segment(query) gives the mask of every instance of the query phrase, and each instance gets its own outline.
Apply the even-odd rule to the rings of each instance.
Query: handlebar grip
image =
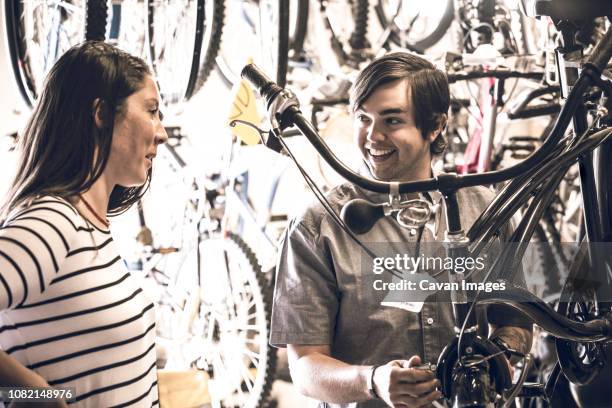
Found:
[[[259,93],[266,101],[268,108],[274,99],[283,89],[267,77],[267,76],[261,69],[254,64],[250,63],[244,67],[241,73],[241,77],[247,80],[257,89]]]
[[[363,234],[369,231],[377,221],[385,216],[383,204],[374,204],[368,201],[361,199],[353,199],[343,206],[341,213],[341,217],[351,231],[357,234]]]
[[[588,58],[587,62],[595,66],[601,72],[605,69],[612,56],[612,24],[608,29],[603,38],[599,42]]]

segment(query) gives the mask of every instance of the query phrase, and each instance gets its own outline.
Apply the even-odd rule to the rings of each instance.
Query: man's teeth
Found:
[[[369,153],[373,156],[383,156],[388,154],[394,151],[394,149],[369,149]]]

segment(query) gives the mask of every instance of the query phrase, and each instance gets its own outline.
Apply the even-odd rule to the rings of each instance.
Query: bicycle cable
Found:
[[[376,254],[362,242],[359,239],[350,229],[341,218],[334,210],[328,200],[305,170],[299,163],[282,137],[276,136],[291,159],[295,164],[311,190],[326,211],[338,226],[369,256],[373,259],[378,258]],[[386,268],[383,270],[402,280],[402,273],[395,269]],[[433,279],[446,271],[446,270],[441,271],[431,275]],[[419,234],[419,244],[421,236]]]
[[[537,176],[544,179],[547,175],[546,171],[551,167],[551,163],[559,167],[559,159],[562,163],[569,162],[573,162],[575,158],[585,152],[594,148],[605,141],[608,136],[612,133],[612,128],[606,128],[592,135],[578,138],[579,142],[575,145],[559,156],[557,162],[549,161],[549,165],[541,168],[533,177]],[[468,321],[478,300],[478,298],[482,291],[482,289],[478,289],[468,310],[458,336],[458,345],[457,349],[458,359],[461,365],[461,345],[464,332]],[[486,283],[494,269],[496,268],[499,260],[499,258],[489,269],[482,282]]]

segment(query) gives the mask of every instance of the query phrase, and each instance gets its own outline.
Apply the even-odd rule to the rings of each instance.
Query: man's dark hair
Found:
[[[413,112],[416,126],[421,132],[424,137],[440,126],[443,116],[447,114],[450,102],[450,95],[448,82],[445,74],[428,61],[414,54],[403,52],[393,52],[373,61],[360,73],[351,90],[350,97],[351,111],[355,112],[372,94],[375,90],[381,86],[394,81],[407,79],[412,97]],[[446,141],[442,132],[437,135],[430,148],[432,155],[442,154],[446,146]]]
[[[67,198],[75,196],[87,190],[101,175],[107,163],[110,152],[114,125],[116,116],[122,112],[126,98],[143,87],[145,76],[152,73],[144,61],[104,42],[88,41],[71,48],[59,58],[48,74],[43,90],[25,130],[19,139],[21,155],[17,171],[1,213],[0,218],[24,201],[39,195],[49,194]],[[147,180],[142,186],[134,187],[115,186],[111,194],[107,211],[110,216],[125,211],[144,194],[150,182],[151,172],[149,168]],[[96,108],[103,119],[102,127],[97,126],[95,120]]]

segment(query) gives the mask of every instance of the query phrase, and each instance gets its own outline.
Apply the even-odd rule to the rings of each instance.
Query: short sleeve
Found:
[[[277,265],[271,328],[270,345],[284,347],[288,344],[313,345],[332,344],[336,318],[339,306],[339,292],[331,260],[324,244],[319,244],[318,239],[298,222],[293,221],[290,225],[282,243]]]
[[[66,202],[54,197],[38,199],[26,208],[19,209],[14,215],[9,216],[8,220],[0,228],[0,310],[18,307],[35,299],[41,295],[58,272],[70,248],[70,243],[76,231],[76,210]]]

